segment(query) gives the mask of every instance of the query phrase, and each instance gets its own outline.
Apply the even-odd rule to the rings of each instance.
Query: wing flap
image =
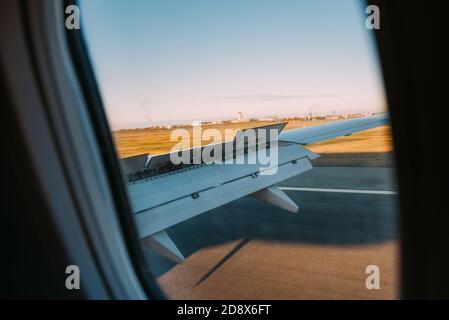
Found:
[[[133,212],[138,213],[144,210],[162,205],[162,204],[194,194],[208,189],[213,188],[237,179],[254,174],[258,174],[261,169],[266,167],[266,165],[258,164],[248,164],[248,158],[251,154],[240,155],[242,157],[241,162],[246,164],[218,164],[204,165],[180,170],[167,175],[141,181],[128,185],[128,190],[130,195]],[[281,165],[305,157],[313,160],[317,155],[306,149],[295,144],[281,144],[277,147],[278,155],[278,164]]]
[[[184,257],[178,248],[165,231],[161,231],[143,239],[143,243],[151,249],[163,256],[177,263],[181,263],[184,261]]]
[[[135,215],[140,237],[144,237],[155,233],[202,213],[227,203],[276,184],[291,177],[311,169],[312,165],[308,157],[304,156],[303,158],[280,165],[276,174],[272,175],[244,176],[212,188],[198,192],[195,198],[189,195],[140,212]],[[237,167],[246,165],[234,165]]]
[[[277,186],[270,186],[272,187],[265,188],[256,192],[251,194],[251,196],[286,210],[295,213],[297,213],[299,209],[298,205],[283,191]]]

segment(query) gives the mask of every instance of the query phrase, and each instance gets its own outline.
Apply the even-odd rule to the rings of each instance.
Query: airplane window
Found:
[[[81,29],[86,40],[114,139],[138,232],[149,268],[168,297],[184,299],[397,299],[399,268],[397,222],[397,190],[394,177],[393,148],[386,101],[373,31],[370,26],[364,1],[232,0],[228,1],[182,0],[160,1],[80,0]]]

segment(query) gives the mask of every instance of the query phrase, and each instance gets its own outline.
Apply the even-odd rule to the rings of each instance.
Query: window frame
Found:
[[[38,176],[39,183],[45,195],[49,214],[55,226],[70,263],[80,267],[82,296],[91,299],[156,299],[164,297],[146,264],[129,205],[125,185],[121,174],[112,139],[80,30],[66,30],[65,25],[65,7],[77,1],[8,1],[7,8],[10,13],[7,23],[10,37],[6,38],[10,43],[4,49],[5,77],[10,84],[11,94],[26,141],[32,164]],[[64,270],[61,270],[60,287],[64,287]]]

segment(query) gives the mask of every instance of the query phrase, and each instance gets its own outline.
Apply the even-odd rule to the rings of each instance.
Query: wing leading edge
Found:
[[[280,140],[292,142],[305,145],[342,136],[343,136],[377,127],[388,123],[388,119],[387,114],[380,114],[378,115],[370,116],[327,123],[322,125],[314,126],[303,128],[282,132],[279,137]]]

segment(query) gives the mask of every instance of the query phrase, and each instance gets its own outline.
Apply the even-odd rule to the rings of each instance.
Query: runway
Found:
[[[397,293],[398,279],[398,259],[396,223],[396,207],[397,193],[391,169],[384,168],[319,167],[281,183],[289,195],[301,207],[298,214],[289,213],[248,196],[172,227],[167,231],[187,259],[182,265],[177,265],[151,252],[146,252],[150,267],[169,297],[183,299],[394,299]],[[365,286],[365,268],[369,265],[377,265],[380,269],[381,289],[369,291]]]

